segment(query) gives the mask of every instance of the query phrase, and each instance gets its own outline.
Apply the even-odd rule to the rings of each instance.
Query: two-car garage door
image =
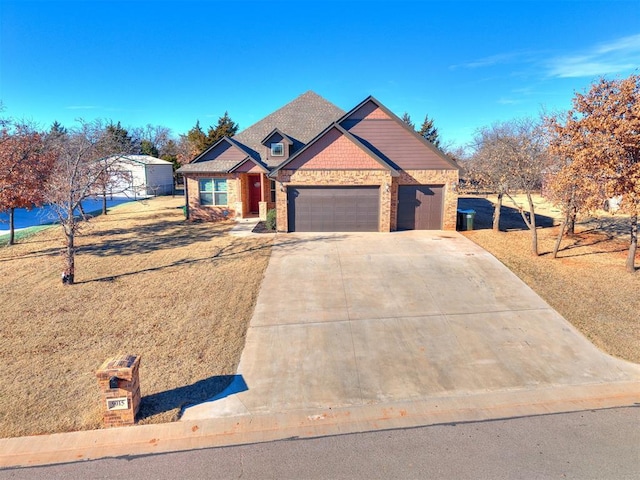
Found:
[[[379,231],[379,212],[380,206],[379,187],[375,186],[358,187],[346,186],[342,187],[288,187],[288,219],[289,231],[306,232],[356,232]]]

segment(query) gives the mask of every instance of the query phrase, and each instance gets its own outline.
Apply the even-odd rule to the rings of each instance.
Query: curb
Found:
[[[611,408],[640,406],[640,382],[620,382],[618,383],[563,386],[552,386],[536,389],[523,389],[425,398],[413,401],[370,405],[355,405],[306,410],[177,422],[171,423],[4,439],[0,439],[0,468],[21,467],[73,462],[131,455],[143,455],[256,443],[295,438],[308,438],[382,430],[493,420]]]

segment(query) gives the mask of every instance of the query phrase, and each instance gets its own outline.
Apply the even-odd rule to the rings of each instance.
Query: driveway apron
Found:
[[[462,398],[471,409],[474,396],[519,391],[521,400],[541,389],[561,392],[563,387],[585,387],[610,384],[640,385],[640,366],[606,356],[494,257],[458,233],[438,231],[415,231],[391,233],[339,234],[295,234],[277,235],[248,332],[238,372],[239,381],[213,400],[185,409],[183,420],[267,414],[282,414],[293,411],[318,412],[336,408],[419,402],[441,398]]]

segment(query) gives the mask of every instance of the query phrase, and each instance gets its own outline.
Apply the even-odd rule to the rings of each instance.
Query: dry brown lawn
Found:
[[[78,244],[76,286],[65,287],[60,284],[62,236],[59,228],[44,230],[12,247],[0,247],[0,359],[6,367],[0,379],[0,432],[1,437],[101,428],[100,400],[95,371],[105,359],[120,354],[142,355],[140,375],[142,390],[141,423],[158,423],[177,419],[182,406],[209,398],[224,389],[235,373],[245,341],[245,335],[271,249],[271,236],[242,238],[227,235],[232,223],[188,223],[182,218],[182,199],[165,197],[120,206],[84,225]],[[529,255],[530,235],[515,210],[508,204],[502,220],[508,232],[491,232],[491,198],[460,198],[462,208],[476,208],[476,230],[464,234],[496,256],[605,352],[640,364],[640,323],[637,318],[640,307],[640,274],[627,274],[623,266],[627,248],[625,217],[609,215],[581,222],[576,236],[564,241],[558,260],[549,258],[557,230],[553,217],[559,213],[538,198],[540,258]]]
[[[140,415],[141,423],[158,423],[176,419],[183,405],[208,399],[223,389],[235,373],[244,344],[246,332],[270,253],[271,236],[240,238],[227,235],[232,223],[190,223],[185,221],[180,207],[185,202],[180,198],[163,197],[122,205],[111,210],[107,216],[94,218],[84,226],[77,243],[76,285],[64,287],[60,282],[62,235],[58,226],[24,239],[17,246],[0,248],[0,359],[4,367],[0,382],[0,437],[101,428],[100,399],[95,371],[105,359],[120,354],[141,354],[140,380],[143,398]]]
[[[630,274],[625,271],[625,261],[628,250],[628,217],[601,213],[598,217],[583,219],[577,227],[575,236],[564,239],[557,259],[552,259],[551,254],[558,231],[557,221],[552,218],[560,213],[536,196],[536,207],[541,216],[538,220],[547,227],[538,229],[540,257],[530,255],[531,235],[515,210],[507,203],[507,214],[503,213],[504,224],[509,231],[496,233],[491,230],[491,198],[471,198],[461,198],[460,203],[464,208],[475,208],[478,212],[475,231],[463,233],[469,238],[490,252],[530,286],[597,346],[607,353],[636,363],[640,363],[640,273]],[[640,257],[635,261],[640,265]]]

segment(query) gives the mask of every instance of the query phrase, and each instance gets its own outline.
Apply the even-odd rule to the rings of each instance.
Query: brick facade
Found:
[[[141,400],[139,374],[140,356],[125,355],[106,360],[96,372],[100,389],[103,414],[103,422],[105,427],[117,427],[133,425],[138,412]],[[125,400],[126,408],[109,410],[106,403],[110,400]],[[115,385],[110,384],[113,377]]]
[[[288,232],[287,199],[287,186],[380,186],[379,232],[389,232],[391,225],[391,192],[392,178],[390,172],[383,170],[374,171],[368,170],[279,170],[277,180],[277,185],[283,184],[284,192],[279,187],[276,192],[277,226],[277,232]]]
[[[288,232],[287,205],[287,186],[380,186],[379,232],[395,231],[397,226],[398,185],[444,185],[443,230],[455,230],[456,224],[458,170],[419,170],[401,171],[399,177],[394,177],[386,170],[353,169],[349,170],[339,169],[351,160],[371,168],[373,162],[380,167],[371,157],[345,138],[342,137],[323,149],[319,157],[304,163],[304,167],[297,170],[279,170],[276,182],[276,203],[271,202],[270,178],[262,176],[262,200],[260,204],[259,218],[264,221],[268,210],[277,208],[277,228],[279,232]],[[190,175],[186,180],[191,219],[213,221],[237,217],[246,217],[249,213],[249,192],[248,175],[245,173],[237,174],[206,174]],[[227,178],[228,206],[200,206],[199,201],[199,186],[197,181],[201,178]],[[324,167],[310,170],[309,166]],[[334,169],[326,168],[335,165]]]
[[[189,211],[189,220],[217,221],[242,216],[242,186],[237,174],[191,174],[184,179],[186,184],[185,193]],[[200,205],[199,187],[199,180],[208,178],[223,179],[227,179],[227,206],[204,206]]]

